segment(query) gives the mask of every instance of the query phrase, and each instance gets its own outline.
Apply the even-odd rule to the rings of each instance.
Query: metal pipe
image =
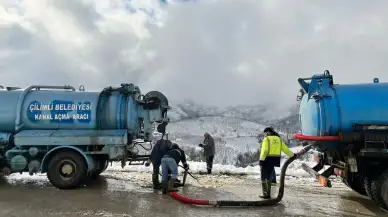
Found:
[[[296,139],[308,141],[339,141],[342,139],[338,136],[309,136],[301,134],[294,134],[294,138]]]
[[[21,153],[26,153],[29,151],[27,150],[21,150],[16,148],[12,148],[14,149],[11,149],[5,152],[5,156],[7,160],[10,160],[10,156],[8,156],[12,153],[20,154]]]

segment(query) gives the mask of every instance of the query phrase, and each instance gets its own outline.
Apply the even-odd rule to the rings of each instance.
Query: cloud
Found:
[[[388,21],[388,2],[384,0],[369,2],[359,0],[345,1],[308,1],[252,0],[184,1],[163,3],[156,0],[69,0],[65,1],[35,0],[22,1],[0,0],[0,69],[3,85],[52,84],[84,84],[87,89],[101,89],[107,86],[133,82],[140,86],[142,91],[160,90],[172,99],[190,98],[203,103],[220,105],[253,104],[274,101],[286,106],[294,102],[299,89],[296,79],[318,73],[329,68],[337,83],[372,82],[374,77],[379,77],[381,81],[388,80],[388,45],[385,41],[388,35],[388,29],[384,26]]]

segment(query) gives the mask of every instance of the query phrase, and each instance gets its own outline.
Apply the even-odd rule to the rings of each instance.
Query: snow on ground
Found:
[[[117,162],[113,162],[103,174],[109,178],[127,179],[130,180],[136,179],[140,182],[150,179],[150,175],[152,172],[152,166],[146,167],[143,165],[132,165],[121,168],[121,163]],[[239,175],[247,175],[246,178],[260,179],[260,167],[258,166],[253,167],[249,166],[245,168],[229,165],[213,164],[213,175],[204,182],[208,185],[213,186],[220,185],[220,176],[225,177],[229,177]],[[302,160],[296,160],[291,164],[290,164],[286,173],[287,179],[292,179],[296,180],[301,179],[308,179],[308,182],[314,183],[314,179],[300,167],[303,162],[312,167],[315,163],[310,161],[310,155],[306,153],[307,157]],[[11,183],[18,182],[27,183],[47,183],[48,181],[45,174],[37,174],[31,177],[27,172],[22,174],[12,174],[5,178]],[[206,167],[206,162],[188,162],[192,174],[197,174],[201,171],[205,171]],[[296,152],[303,147],[293,147],[292,151]],[[281,168],[274,168],[279,177]],[[179,168],[179,173],[183,172],[183,168]],[[227,179],[234,182],[237,180],[229,179]],[[285,159],[283,159],[282,164],[284,163]],[[228,182],[226,179],[224,182]]]
[[[253,166],[255,167],[249,166],[244,168],[242,167],[238,167],[231,165],[213,164],[213,174],[219,174],[242,175],[240,174],[249,175],[260,175],[260,166]],[[296,160],[291,164],[289,165],[287,170],[286,175],[290,176],[299,177],[309,177],[311,176],[301,168],[301,164],[305,163],[310,166],[314,165],[316,163],[309,160]],[[127,166],[122,169],[120,163],[113,163],[112,166],[108,167],[107,171],[114,171],[137,172],[147,172],[152,173],[152,166],[148,167],[141,165]],[[189,161],[188,163],[190,167],[190,172],[197,175],[201,171],[206,171],[206,162],[195,162]],[[296,152],[302,149],[304,147],[295,147],[290,149],[294,152]],[[281,168],[275,168],[276,172],[279,176]],[[285,162],[286,158],[282,158],[281,166]],[[183,168],[179,168],[179,173],[183,172]],[[306,154],[308,158],[312,159],[311,158],[310,154]]]

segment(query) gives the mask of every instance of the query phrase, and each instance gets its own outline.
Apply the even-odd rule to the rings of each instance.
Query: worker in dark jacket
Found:
[[[212,173],[212,169],[215,152],[215,143],[213,138],[210,134],[206,132],[204,135],[204,140],[203,144],[199,144],[199,147],[202,147],[204,150],[204,155],[206,159],[207,169],[207,174],[211,174]]]
[[[152,178],[153,188],[156,189],[161,189],[162,187],[160,182],[159,184],[159,168],[161,164],[161,160],[162,158],[165,154],[171,147],[173,143],[169,140],[161,139],[157,141],[152,150],[149,158],[145,165],[145,166],[149,166],[152,161],[153,169]]]
[[[162,183],[163,189],[162,193],[165,194],[168,192],[176,191],[178,190],[174,188],[174,185],[177,179],[178,173],[178,166],[180,161],[182,161],[183,165],[186,170],[188,169],[188,165],[186,161],[186,157],[184,151],[175,143],[173,143],[170,150],[168,150],[161,160],[162,172]],[[168,171],[171,171],[171,176],[170,180],[168,180]]]
[[[266,199],[270,199],[271,195],[271,181],[272,177],[271,176],[274,170],[274,167],[280,167],[281,153],[282,151],[289,157],[293,157],[294,153],[290,150],[275,131],[271,127],[267,127],[264,131],[264,138],[262,142],[260,155],[260,159],[259,164],[261,168],[261,174],[262,188],[263,194],[259,197]]]

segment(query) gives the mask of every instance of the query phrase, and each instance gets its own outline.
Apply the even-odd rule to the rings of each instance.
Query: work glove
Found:
[[[203,147],[203,144],[200,144],[197,146],[202,147]]]
[[[264,161],[260,160],[259,163],[260,166],[263,166],[264,165]]]
[[[146,167],[149,167],[150,165],[150,161],[148,160],[145,164]]]
[[[184,163],[183,166],[185,170],[188,170],[189,169],[189,165],[186,163]]]

